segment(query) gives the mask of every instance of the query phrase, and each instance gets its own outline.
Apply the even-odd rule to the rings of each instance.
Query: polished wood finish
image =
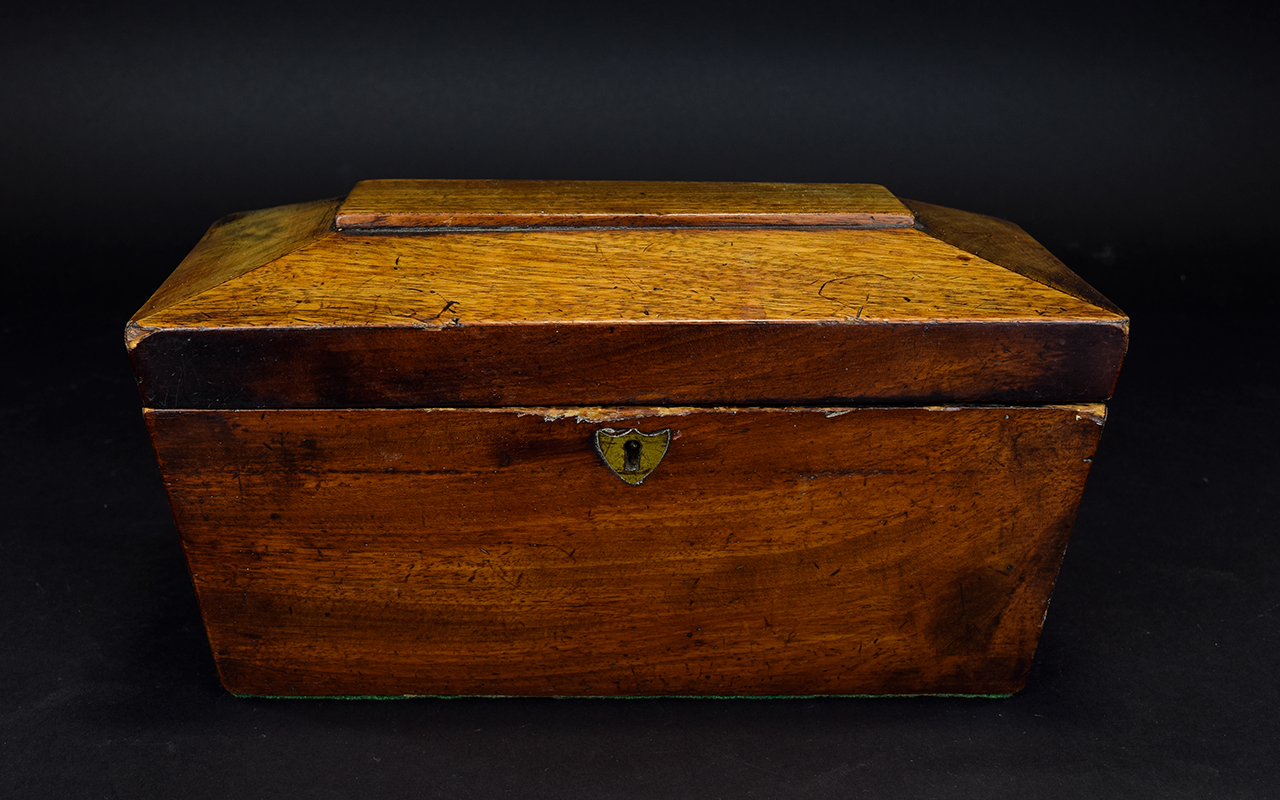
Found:
[[[403,228],[672,227],[721,227],[777,225],[864,227],[911,226],[915,221],[910,211],[884,187],[862,184],[708,183],[608,181],[386,180],[359,182],[337,211],[335,226],[345,230]]]
[[[854,324],[903,321],[1060,321],[1118,323],[1123,316],[973,255],[913,228],[890,229],[598,230],[467,233],[385,236],[329,235],[251,270],[237,273],[200,293],[140,314],[135,321],[145,327],[246,327],[393,326],[437,328],[453,325],[689,322],[796,322]]]
[[[701,409],[603,409],[148,411],[147,416],[223,682],[233,693],[273,695],[432,694],[571,695],[772,695],[776,694],[1011,693],[1024,681],[1102,422],[1101,406],[1013,408]],[[626,486],[603,465],[592,443],[601,426],[674,431],[666,458],[641,486]]]
[[[236,215],[219,222],[129,324],[126,334],[148,421],[223,683],[234,693],[277,695],[454,694],[563,695],[1010,694],[1024,682],[1103,418],[1128,341],[1128,318],[1011,223],[905,200],[872,186],[386,181],[360,184],[348,198]],[[658,467],[631,486],[605,465],[595,439],[600,428],[656,434],[669,445]]]
[[[1040,283],[1071,295],[1120,316],[1122,312],[1104,296],[1074,273],[1018,226],[1008,221],[911,200],[902,200],[916,217],[919,229],[940,240]]]
[[[167,330],[149,336],[132,353],[145,403],[158,408],[310,408],[543,405],[776,405],[1091,402],[1110,396],[1128,339],[1124,326],[1041,323],[905,323],[872,325],[729,324],[458,326],[432,332],[408,328],[290,328]]]
[[[862,403],[1099,401],[1110,395],[1127,344],[1128,320],[1019,230],[999,220],[918,204],[926,228],[602,229],[347,235],[324,228],[325,205],[286,208],[228,220],[213,229],[184,266],[131,321],[127,336],[147,403],[157,407],[362,406],[583,404]],[[686,208],[717,208],[696,193],[682,200]],[[230,245],[241,238],[253,244],[243,254]],[[278,231],[263,231],[263,219],[272,220]],[[952,242],[982,250],[992,261]]]
[[[329,234],[338,200],[326,200],[229,215],[216,222],[169,278],[134,316],[134,320],[145,318],[159,310],[187,301],[275,260],[285,254],[322,239]],[[125,334],[129,346],[145,331],[131,324]]]

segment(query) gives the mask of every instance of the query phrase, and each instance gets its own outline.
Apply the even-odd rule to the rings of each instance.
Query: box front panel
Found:
[[[413,410],[148,411],[147,416],[223,683],[234,693],[275,695],[701,695],[1009,693],[1025,678],[1102,423],[1101,406],[1016,408],[700,409],[577,410],[521,409]],[[667,446],[654,467],[655,450],[602,458],[601,430],[663,434]],[[636,484],[623,479],[643,467],[647,474]]]

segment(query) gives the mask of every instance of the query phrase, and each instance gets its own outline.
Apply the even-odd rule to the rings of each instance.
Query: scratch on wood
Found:
[[[458,305],[458,301],[447,301],[443,308],[435,315],[425,319],[430,320],[434,320],[438,319],[452,308]]]
[[[829,285],[834,282],[849,280],[858,276],[850,275],[848,276],[842,276],[833,278],[826,281],[822,284],[817,293],[821,298],[840,304],[843,308],[847,303],[838,299],[827,296],[823,293]]]

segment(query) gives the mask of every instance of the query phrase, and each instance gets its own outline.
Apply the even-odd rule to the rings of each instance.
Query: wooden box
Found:
[[[1010,694],[1024,684],[1127,341],[1128,319],[1023,232],[1001,220],[899,199],[877,185],[830,185],[433,181],[361,182],[347,198],[234,215],[218,222],[128,325],[126,338],[146,408],[145,413],[222,681],[231,693],[255,695],[539,695],[572,696],[903,694]]]

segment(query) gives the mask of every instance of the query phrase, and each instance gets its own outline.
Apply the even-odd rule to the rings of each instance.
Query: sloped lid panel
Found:
[[[488,184],[457,201],[455,187],[393,181],[381,201],[357,196],[336,207],[299,206],[253,213],[214,227],[169,283],[198,274],[196,289],[165,286],[131,322],[128,337],[145,398],[152,407],[290,407],[597,405],[713,405],[1097,401],[1109,396],[1127,341],[1127,319],[1013,225],[918,204],[916,212],[876,186],[808,192],[765,189],[752,201],[741,184],[711,194],[716,203],[699,207],[695,190],[632,184],[621,201],[615,184],[555,202],[530,196],[555,188],[514,186],[508,198]],[[340,232],[332,228],[348,208],[367,215],[380,202],[383,216]],[[988,258],[1017,261],[1012,269],[964,249],[965,241],[980,241]],[[430,216],[431,202],[444,209],[456,225]],[[543,225],[537,209],[549,209],[557,224]],[[740,214],[720,225],[729,205]]]

